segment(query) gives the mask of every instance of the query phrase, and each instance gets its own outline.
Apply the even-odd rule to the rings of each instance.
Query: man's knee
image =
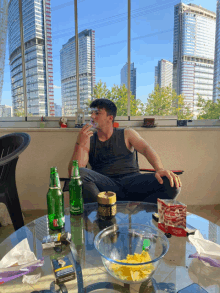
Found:
[[[170,198],[175,199],[180,192],[181,191],[181,187],[177,188],[176,187],[174,184],[173,188],[170,184],[170,182],[168,178],[166,177],[162,177],[163,183],[164,186],[166,191]]]
[[[80,167],[79,170],[80,175],[83,180],[88,174],[88,168]]]

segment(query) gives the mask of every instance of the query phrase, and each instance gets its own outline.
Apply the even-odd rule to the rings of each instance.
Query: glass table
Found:
[[[198,284],[210,293],[220,293],[220,269],[206,266],[199,259],[188,258],[189,255],[196,252],[195,247],[191,245],[187,237],[178,237],[172,236],[169,240],[170,247],[168,252],[162,260],[153,277],[148,281],[141,284],[129,285],[119,281],[108,274],[103,265],[100,254],[96,250],[94,246],[94,239],[97,233],[109,225],[127,223],[137,223],[149,225],[155,228],[157,224],[152,218],[152,214],[157,211],[157,205],[139,202],[122,202],[117,202],[117,215],[110,221],[100,221],[97,215],[98,203],[84,204],[84,214],[77,216],[70,216],[69,212],[69,208],[65,209],[65,226],[63,230],[72,234],[72,241],[73,245],[69,246],[62,245],[62,251],[58,252],[54,251],[54,249],[42,250],[41,242],[45,235],[54,234],[59,231],[49,231],[47,215],[33,221],[12,234],[0,244],[0,259],[23,239],[27,238],[30,248],[38,259],[44,258],[44,265],[26,276],[41,273],[41,276],[37,283],[33,284],[22,283],[22,277],[0,285],[0,293],[13,293],[11,292],[35,293],[39,292],[44,293],[54,292],[77,293],[96,292],[102,293],[119,292],[130,293],[176,292],[194,283]],[[76,269],[76,276],[75,280],[67,282],[62,286],[55,285],[55,279],[52,268],[51,260],[60,256],[65,256],[67,255]],[[187,224],[199,229],[204,238],[220,244],[220,227],[205,219],[195,215],[187,213]]]

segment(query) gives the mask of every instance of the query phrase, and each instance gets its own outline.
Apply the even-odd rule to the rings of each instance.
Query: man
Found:
[[[104,191],[111,191],[115,192],[118,200],[131,200],[157,203],[157,198],[166,199],[174,199],[180,191],[182,185],[179,177],[171,171],[164,169],[163,165],[159,157],[150,145],[134,130],[130,128],[122,129],[118,129],[112,128],[117,111],[116,105],[111,101],[107,99],[96,99],[90,105],[92,122],[97,124],[97,132],[93,133],[91,130],[92,125],[86,124],[79,133],[77,139],[73,155],[69,164],[68,172],[70,178],[72,167],[72,160],[78,160],[81,175],[83,183],[83,192],[84,202],[96,202],[98,193]],[[136,159],[134,148],[145,157],[155,170],[155,174],[149,173],[141,174]],[[85,168],[89,161],[92,170]]]

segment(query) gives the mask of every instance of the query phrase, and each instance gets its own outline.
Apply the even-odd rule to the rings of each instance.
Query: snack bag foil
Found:
[[[157,202],[158,206],[158,210],[159,220],[158,227],[166,233],[177,236],[187,236],[187,232],[185,231],[186,227],[186,218],[187,206],[184,204],[175,200],[164,200],[158,199]]]

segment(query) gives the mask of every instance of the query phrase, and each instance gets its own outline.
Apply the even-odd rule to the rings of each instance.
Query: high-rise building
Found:
[[[199,95],[206,100],[211,100],[213,97],[213,85],[214,63],[215,32],[216,22],[216,14],[200,6],[192,4],[187,5],[183,3],[180,3],[174,6],[174,33],[173,56],[173,87],[176,91],[178,95],[183,94],[186,102],[194,114],[194,118],[198,114],[197,101]]]
[[[4,105],[0,105],[0,117],[10,117],[14,116],[12,114],[12,107],[10,106]]]
[[[25,61],[27,92],[27,112],[35,116],[55,116],[53,89],[53,77],[52,54],[51,18],[50,0],[23,0],[22,3],[23,28],[24,36]],[[8,7],[8,27],[9,53],[11,77],[12,99],[12,103],[13,111],[24,111],[23,81],[20,32],[19,9],[19,1],[15,0],[10,0]]]
[[[6,44],[7,34],[7,21],[8,13],[7,15],[8,9],[8,1],[6,0],[0,0],[0,105],[1,103],[2,92],[3,82],[4,73],[5,61]]]
[[[130,66],[130,89],[136,100],[136,68],[134,68],[134,63],[131,63]],[[128,63],[126,63],[121,70],[121,85],[125,84],[126,87],[128,87],[127,79]]]
[[[163,59],[159,61],[157,66],[155,66],[155,88],[157,84],[158,84],[160,88],[165,87],[171,86],[172,89],[173,70],[173,63],[169,61]]]
[[[62,107],[59,105],[55,103],[54,102],[55,110],[55,116],[58,117],[62,117]]]
[[[216,28],[215,45],[215,49],[214,68],[214,73],[213,90],[213,101],[216,102],[220,97],[220,89],[219,91],[220,83],[220,2],[219,0],[217,1],[216,16]]]
[[[91,98],[95,84],[95,31],[86,29],[78,34],[79,60],[79,81],[80,103],[80,108],[86,110],[86,104],[87,100]],[[77,98],[76,75],[75,45],[75,36],[69,39],[67,43],[63,45],[60,51],[61,84],[62,106],[64,116],[75,116],[77,109]]]

